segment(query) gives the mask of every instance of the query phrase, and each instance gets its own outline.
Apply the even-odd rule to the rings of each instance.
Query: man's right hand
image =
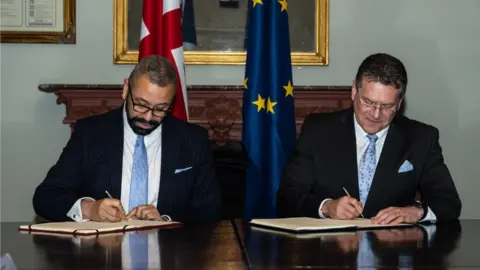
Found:
[[[81,203],[82,214],[84,218],[94,221],[106,222],[117,222],[125,219],[125,212],[122,206],[120,201],[116,199],[107,198],[102,200],[96,201],[86,200],[82,200]]]
[[[323,214],[327,217],[334,219],[353,219],[359,217],[363,210],[362,205],[360,201],[354,198],[348,196],[344,196],[336,200],[330,200],[325,202],[321,210]]]

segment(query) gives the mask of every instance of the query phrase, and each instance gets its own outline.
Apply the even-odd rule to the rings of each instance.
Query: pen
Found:
[[[109,198],[113,198],[110,193],[106,190],[105,191],[105,192]]]
[[[347,190],[345,190],[347,189],[343,187],[344,192],[345,192],[348,197],[351,197]],[[362,218],[364,218],[363,214],[361,213],[360,213]]]

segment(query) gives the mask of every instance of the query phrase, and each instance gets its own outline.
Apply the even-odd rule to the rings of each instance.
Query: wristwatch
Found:
[[[420,221],[424,219],[426,217],[428,210],[427,206],[422,202],[420,201],[416,201],[410,206],[412,206],[423,209],[423,213],[420,219],[418,220]]]

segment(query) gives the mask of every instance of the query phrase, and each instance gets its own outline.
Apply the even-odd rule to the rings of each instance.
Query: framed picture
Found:
[[[248,0],[235,0],[235,8],[227,8],[218,0],[182,0],[183,15],[182,20],[182,26],[185,56],[184,61],[186,65],[214,65],[245,65],[246,57],[245,49],[248,7]],[[328,65],[329,39],[329,0],[289,0],[288,5],[290,40],[293,65]],[[138,62],[138,53],[143,1],[137,0],[114,0],[114,64],[134,64]]]
[[[0,19],[0,37],[2,43],[43,43],[72,44],[76,44],[76,17],[75,10],[76,0],[1,0],[0,10],[1,14]]]

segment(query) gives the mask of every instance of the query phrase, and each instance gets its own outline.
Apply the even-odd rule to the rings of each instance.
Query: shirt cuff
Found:
[[[172,221],[171,217],[168,215],[162,215],[161,218],[163,221],[170,221],[168,222]]]
[[[88,221],[88,219],[83,219],[82,211],[81,206],[81,201],[85,199],[95,201],[93,198],[88,197],[85,197],[78,199],[72,207],[67,213],[67,216],[72,219],[72,220],[77,222]]]
[[[324,216],[321,209],[323,208],[324,203],[330,200],[333,200],[329,198],[326,199],[324,199],[321,203],[318,210],[318,215],[319,213],[320,218],[328,218]]]
[[[427,213],[424,219],[423,219],[418,222],[422,222],[429,221],[435,223],[437,219],[436,216],[430,208],[431,207],[428,207],[427,212]]]
[[[427,234],[428,244],[429,248],[431,245],[431,241],[436,232],[436,225],[432,224],[425,224],[427,225],[420,224],[421,227],[424,228],[424,229]],[[427,222],[435,223],[437,219],[435,214],[434,213],[430,208],[431,207],[427,207],[427,214],[424,219],[420,220],[419,223],[425,222],[429,221]]]

